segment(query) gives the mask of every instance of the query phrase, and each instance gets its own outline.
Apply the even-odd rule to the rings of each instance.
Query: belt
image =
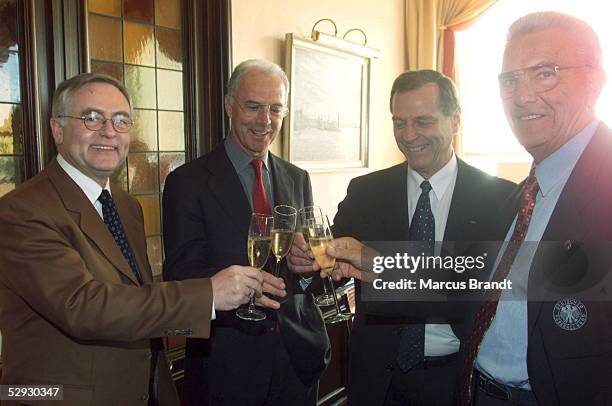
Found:
[[[515,401],[519,402],[530,401],[536,402],[536,398],[532,391],[524,389],[508,386],[491,379],[482,374],[477,371],[474,372],[477,374],[476,381],[476,385],[479,391],[480,391],[491,397],[505,401]]]
[[[457,359],[458,352],[442,356],[432,356],[426,357],[411,369],[429,369],[444,366],[449,364]]]

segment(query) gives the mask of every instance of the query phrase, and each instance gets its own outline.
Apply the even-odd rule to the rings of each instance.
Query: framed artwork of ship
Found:
[[[361,168],[368,166],[368,132],[371,60],[377,56],[378,51],[338,38],[326,35],[326,41],[322,40],[323,35],[317,35],[316,40],[299,37],[289,32],[286,36],[286,71],[290,81],[290,89],[288,105],[290,112],[284,122],[283,135],[283,158],[305,169],[325,171],[346,168]]]

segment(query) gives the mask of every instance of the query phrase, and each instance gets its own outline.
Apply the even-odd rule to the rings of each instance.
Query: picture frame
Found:
[[[350,168],[363,168],[368,166],[368,143],[371,67],[372,59],[378,56],[379,51],[331,36],[322,34],[317,36],[317,41],[288,33],[286,37],[286,71],[290,81],[290,89],[288,103],[289,113],[285,120],[283,131],[283,158],[305,169],[320,171]]]

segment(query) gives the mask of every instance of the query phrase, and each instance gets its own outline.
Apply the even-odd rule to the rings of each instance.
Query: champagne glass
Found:
[[[278,205],[274,207],[273,215],[274,219],[274,226],[271,232],[272,240],[272,252],[276,258],[276,264],[274,274],[277,278],[279,275],[279,268],[281,260],[287,255],[292,244],[297,222],[297,210],[291,206],[285,205]]]
[[[292,244],[296,227],[297,217],[297,211],[294,207],[286,205],[276,205],[273,210],[274,224],[271,233],[272,245],[271,249],[276,259],[274,274],[275,277],[279,277],[280,264],[282,260],[288,253]],[[271,294],[270,297],[280,303],[284,303],[287,299],[286,297],[279,297]]]
[[[334,241],[333,237],[327,216],[316,216],[308,221],[309,244],[317,262],[321,268],[323,272],[327,273],[327,278],[331,286],[331,293],[336,312],[332,315],[326,318],[325,323],[332,324],[348,320],[352,318],[352,313],[342,313],[337,299],[334,284],[331,275],[333,269],[335,265],[335,259],[326,254],[326,248],[334,245]]]
[[[251,219],[248,235],[247,246],[247,253],[250,266],[260,270],[266,263],[270,252],[271,242],[271,232],[273,228],[274,221],[273,217],[265,214],[253,213]],[[258,321],[264,320],[266,316],[265,312],[255,309],[254,296],[252,291],[248,308],[241,308],[236,311],[236,315],[240,318],[245,320]]]
[[[323,215],[320,206],[308,206],[300,209],[300,217],[302,228],[302,232],[306,243],[309,243],[309,235],[308,222],[316,217],[323,217]],[[314,298],[314,303],[318,306],[322,307],[334,305],[334,298],[328,289],[326,284],[326,280],[322,280],[323,288],[323,293],[319,295]]]

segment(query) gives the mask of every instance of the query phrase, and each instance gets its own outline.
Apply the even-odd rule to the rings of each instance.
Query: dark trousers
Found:
[[[417,366],[403,374],[397,365],[394,369],[385,401],[384,406],[450,406],[454,405],[454,396],[457,368],[457,360],[455,357],[453,360],[441,366],[428,367],[423,365]]]
[[[271,375],[263,376],[263,368],[252,360],[246,362],[240,357],[220,357],[218,353],[214,361],[209,358],[215,350],[214,345],[208,354],[188,354],[186,361],[185,387],[184,392],[188,406],[294,406],[315,406],[317,401],[318,383],[308,386],[304,385],[297,376],[292,366],[280,335],[275,332],[274,325],[267,320],[257,324],[267,327],[268,332],[256,339],[260,346],[248,346],[248,340],[243,348],[234,347],[237,353],[246,350],[249,354],[259,356],[262,362],[268,363],[267,371],[271,371]],[[227,339],[237,338],[237,343],[245,343],[246,338],[232,333]]]

